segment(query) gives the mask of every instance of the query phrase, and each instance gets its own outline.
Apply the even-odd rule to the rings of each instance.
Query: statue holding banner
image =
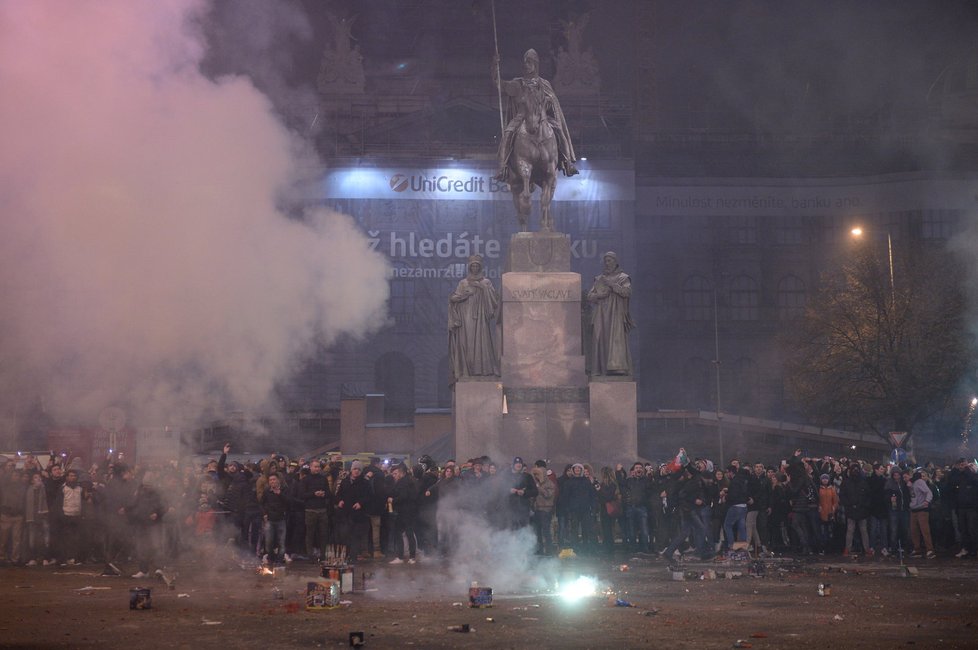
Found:
[[[483,259],[479,254],[468,258],[468,276],[461,280],[450,297],[448,322],[449,343],[450,384],[454,385],[459,379],[471,377],[498,377],[500,373],[494,333],[501,303],[499,295],[492,283],[484,274]]]
[[[604,269],[601,275],[596,276],[592,287],[586,298],[591,303],[589,352],[590,376],[627,376],[631,374],[632,365],[628,341],[628,334],[634,325],[630,315],[629,305],[631,292],[631,278],[621,270],[616,253],[608,251],[603,256]]]
[[[530,211],[530,198],[534,186],[540,187],[541,229],[547,231],[554,230],[549,208],[556,188],[558,167],[567,177],[579,173],[574,164],[576,160],[568,129],[557,97],[550,83],[539,76],[539,58],[535,50],[531,49],[524,54],[523,65],[524,76],[505,81],[500,81],[498,52],[494,59],[492,69],[492,79],[500,95],[500,105],[504,94],[507,98],[506,121],[498,151],[498,180],[509,183],[522,231],[527,231]]]

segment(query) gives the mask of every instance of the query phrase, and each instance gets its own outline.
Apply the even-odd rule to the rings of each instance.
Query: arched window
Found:
[[[375,389],[385,395],[385,421],[390,422],[407,422],[413,419],[415,408],[415,372],[414,363],[405,355],[399,352],[387,352],[377,359],[374,366]]]
[[[687,278],[683,286],[683,302],[684,316],[685,320],[701,321],[712,320],[714,302],[713,295],[713,288],[710,282],[702,276],[695,275]]]
[[[777,296],[779,316],[780,320],[792,320],[803,316],[805,309],[807,300],[807,296],[804,282],[792,274],[781,279],[778,286]]]
[[[756,282],[750,276],[743,275],[735,277],[731,282],[730,289],[730,318],[735,321],[752,321],[758,319],[760,297]]]

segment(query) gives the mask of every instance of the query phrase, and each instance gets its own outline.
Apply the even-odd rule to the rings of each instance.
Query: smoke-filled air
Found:
[[[385,261],[370,250],[350,218],[323,209],[296,215],[288,194],[311,154],[276,118],[270,101],[244,76],[207,79],[198,66],[206,52],[199,25],[206,5],[190,0],[119,2],[2,2],[0,15],[0,269],[0,399],[19,400],[42,394],[45,409],[58,417],[91,418],[108,405],[120,404],[145,421],[197,414],[227,405],[269,406],[271,390],[309,354],[346,333],[363,334],[385,324]]]

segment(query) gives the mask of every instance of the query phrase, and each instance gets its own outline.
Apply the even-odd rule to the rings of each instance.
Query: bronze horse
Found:
[[[538,86],[529,88],[516,99],[519,111],[525,118],[514,135],[513,149],[508,161],[510,173],[510,187],[522,232],[527,232],[531,208],[531,197],[534,186],[540,187],[541,231],[554,231],[550,207],[555,192],[557,179],[558,147],[556,136],[546,111],[546,98],[542,89]]]

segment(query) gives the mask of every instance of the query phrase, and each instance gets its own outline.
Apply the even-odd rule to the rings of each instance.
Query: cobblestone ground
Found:
[[[259,575],[254,564],[233,562],[228,554],[216,553],[167,569],[177,574],[172,591],[158,578],[100,577],[101,566],[0,569],[0,647],[173,647],[178,648],[261,647],[290,648],[349,647],[349,632],[363,631],[366,648],[530,647],[807,648],[978,647],[978,565],[974,561],[945,559],[908,562],[914,577],[894,559],[797,562],[787,557],[764,561],[762,577],[751,575],[751,566],[743,562],[673,565],[658,559],[622,555],[610,559],[580,558],[548,561],[546,567],[519,577],[527,589],[494,594],[492,609],[469,609],[467,588],[452,584],[447,566],[434,559],[396,566],[371,561],[358,567],[359,590],[341,595],[343,605],[327,611],[305,611],[305,584],[319,575],[318,565],[296,562],[279,575]],[[568,582],[580,575],[595,577],[598,592],[571,603],[554,592],[554,581]],[[152,609],[138,612],[129,609],[129,589],[135,587],[152,588]],[[830,595],[819,596],[819,585],[829,584]],[[451,629],[468,624],[468,633]]]

